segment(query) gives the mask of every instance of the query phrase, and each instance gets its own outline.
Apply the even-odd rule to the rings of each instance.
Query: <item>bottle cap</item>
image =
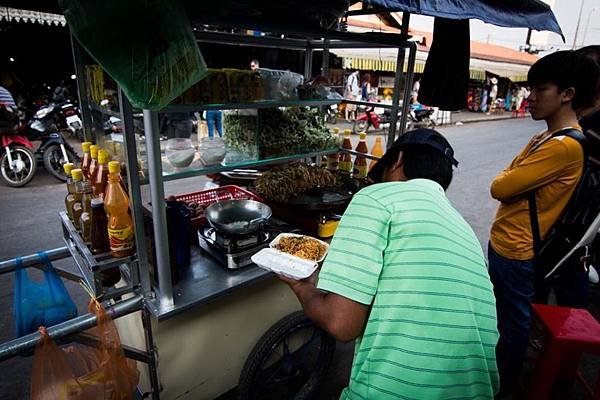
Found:
[[[97,145],[91,145],[90,148],[90,154],[93,159],[97,159],[98,155],[99,146]]]
[[[359,139],[362,140],[366,140],[366,136],[367,136],[366,132],[361,132],[359,135]]]
[[[333,127],[334,134],[338,135],[340,131],[340,128],[336,127],[334,129]]]
[[[63,169],[66,175],[69,176],[70,176],[74,166],[73,163],[67,163],[63,164]]]
[[[110,161],[108,164],[109,173],[120,173],[120,163],[117,161]]]
[[[90,151],[90,147],[92,144],[92,142],[83,142],[82,144],[82,148],[83,152],[88,152]]]
[[[99,208],[104,206],[104,203],[102,198],[98,197],[91,199],[91,206],[94,208]]]
[[[345,137],[349,137],[351,134],[351,130],[349,129],[345,129],[344,131],[344,135]]]
[[[71,172],[72,179],[75,181],[81,181],[83,178],[83,174],[82,170],[78,168],[79,169],[72,169]]]
[[[109,161],[110,157],[108,151],[104,149],[100,149],[98,152],[98,163],[101,164],[107,164]]]
[[[381,143],[382,139],[381,137],[376,137],[376,142]]]

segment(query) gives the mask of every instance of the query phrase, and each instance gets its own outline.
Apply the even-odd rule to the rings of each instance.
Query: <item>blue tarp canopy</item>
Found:
[[[548,5],[538,0],[363,0],[363,4],[391,11],[400,11],[423,15],[453,19],[478,19],[484,22],[504,27],[529,28],[540,31],[550,31],[559,34],[564,39],[561,29],[553,13]]]

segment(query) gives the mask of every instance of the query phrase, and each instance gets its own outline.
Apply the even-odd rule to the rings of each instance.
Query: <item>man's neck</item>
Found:
[[[547,126],[549,132],[554,132],[561,129],[578,125],[578,121],[576,113],[570,106],[565,106],[552,116],[546,120]]]

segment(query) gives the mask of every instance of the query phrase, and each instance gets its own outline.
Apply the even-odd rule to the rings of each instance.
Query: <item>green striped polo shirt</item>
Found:
[[[471,227],[453,207],[439,184],[427,179],[414,179],[404,182],[391,182],[369,186],[355,195],[340,223],[319,276],[318,287],[371,307],[364,333],[357,339],[349,387],[342,392],[341,400],[415,399],[492,399],[498,387],[495,347],[498,339],[495,300],[482,249]]]

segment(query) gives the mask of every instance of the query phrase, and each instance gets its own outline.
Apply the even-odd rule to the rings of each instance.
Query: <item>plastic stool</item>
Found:
[[[554,382],[559,377],[564,378],[569,382],[574,382],[576,378],[582,383],[591,399],[600,400],[600,380],[594,391],[579,373],[579,363],[583,353],[600,354],[600,324],[587,310],[544,305],[533,304],[533,316],[543,326],[544,342],[541,354],[536,363],[532,378],[524,398],[540,400],[548,398]]]

